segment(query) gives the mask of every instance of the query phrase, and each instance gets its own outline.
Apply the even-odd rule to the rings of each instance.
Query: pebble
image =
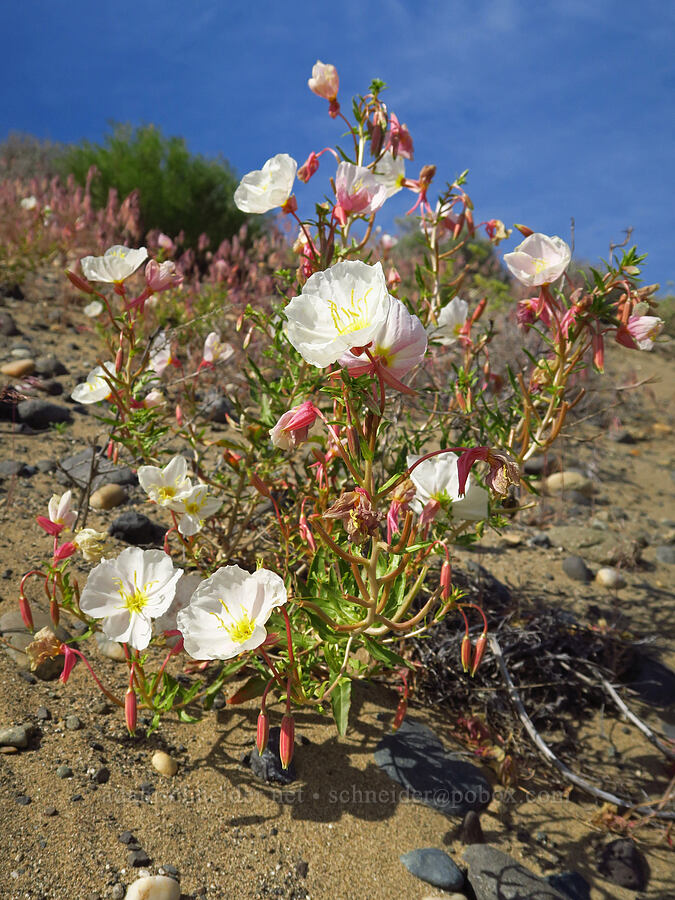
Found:
[[[89,482],[92,470],[92,456],[94,451],[92,447],[60,459],[57,481],[71,488],[74,481],[79,488],[84,489]],[[127,466],[114,463],[102,455],[99,447],[96,452],[94,467],[96,474],[92,480],[91,489],[95,491],[103,485],[112,483],[130,485],[137,485],[137,477],[131,469]]]
[[[448,854],[437,848],[423,848],[407,852],[399,857],[404,866],[416,877],[444,890],[460,890],[464,885],[464,875]]]
[[[65,725],[66,729],[71,730],[78,730],[82,727],[82,723],[79,717],[75,715],[68,715],[65,720]]]
[[[35,361],[35,370],[38,374],[48,378],[53,378],[60,375],[65,375],[68,371],[62,362],[53,355],[39,356]]]
[[[98,784],[104,784],[108,782],[110,778],[110,771],[107,767],[103,766],[96,770],[93,776],[94,781]]]
[[[73,777],[73,772],[72,768],[66,765],[60,765],[56,770],[56,776],[62,779],[69,778]]]
[[[128,510],[115,519],[109,529],[110,535],[134,546],[155,544],[161,545],[164,539],[165,529],[153,522],[146,516],[135,511]]]
[[[178,764],[170,755],[163,751],[159,750],[153,754],[151,761],[153,767],[161,774],[168,777],[172,777],[178,772]]]
[[[138,844],[137,840],[133,833],[129,831],[123,831],[118,837],[118,841],[126,845],[133,844]]]
[[[0,367],[0,374],[6,375],[11,378],[18,378],[33,374],[35,370],[35,363],[33,359],[28,358],[26,359],[18,359],[11,362],[5,363]]]
[[[486,842],[481,826],[479,814],[473,810],[469,810],[465,815],[461,828],[460,835],[460,839],[465,845],[478,844],[482,844]]]
[[[0,746],[6,746],[18,749],[25,749],[29,744],[30,726],[20,725],[0,730]]]
[[[620,838],[609,843],[601,850],[598,868],[601,874],[614,883],[626,888],[642,891],[646,888],[648,881],[648,867],[645,857],[636,846],[633,841],[627,838]]]
[[[248,758],[248,764],[254,776],[263,781],[284,784],[289,784],[296,780],[295,762],[292,758],[287,770],[282,767],[279,754],[280,726],[274,726],[269,730],[268,743],[261,756],[258,752],[257,747],[254,746]]]
[[[89,502],[91,508],[98,510],[108,510],[121,505],[128,501],[128,494],[123,486],[115,483],[110,483],[104,485],[93,492],[90,497]]]
[[[563,560],[562,567],[566,575],[573,580],[587,583],[592,580],[592,574],[582,557],[575,555],[567,557]]]
[[[149,865],[151,861],[147,853],[142,848],[137,850],[129,850],[127,859],[129,866],[137,868]]]
[[[546,492],[550,495],[557,495],[563,492],[574,491],[586,497],[590,496],[593,492],[593,482],[582,473],[575,470],[571,469],[563,472],[557,472],[547,477],[545,482]]]
[[[44,810],[44,815],[48,817],[52,817],[57,815],[58,813],[56,807],[52,806],[47,806]]]
[[[66,407],[41,399],[31,399],[17,403],[17,414],[20,421],[37,430],[48,428],[51,424],[64,423],[71,423],[73,414]]]
[[[36,716],[39,721],[49,721],[52,717],[50,711],[46,707],[40,706],[36,712]]]
[[[521,862],[492,846],[485,844],[475,844],[466,848],[462,856],[468,865],[467,879],[472,888],[477,900],[502,900],[507,897],[513,900],[540,897],[549,900],[570,900],[568,896],[531,871]]]
[[[2,310],[0,313],[0,335],[7,336],[13,336],[19,334],[15,321],[11,314],[7,310]]]
[[[95,633],[95,639],[99,652],[104,656],[119,662],[126,662],[126,657],[122,644],[107,638],[100,632]]]
[[[123,885],[116,883],[112,888],[111,892],[111,896],[112,900],[124,900],[125,894],[125,889]]]
[[[177,881],[167,876],[159,875],[140,878],[130,885],[126,893],[124,900],[179,900],[180,896],[180,887]]]
[[[655,550],[655,555],[658,562],[664,564],[671,565],[675,565],[675,545],[667,545],[657,546]]]
[[[9,477],[16,476],[22,476],[26,477],[29,473],[29,467],[24,462],[16,460],[3,460],[0,464],[0,476],[5,476]]]
[[[16,797],[16,803],[20,805],[25,806],[29,805],[32,801],[31,797],[26,795],[20,795]]]
[[[596,583],[604,587],[611,589],[619,589],[626,586],[626,582],[624,577],[617,569],[610,567],[602,567],[597,571],[595,578]]]

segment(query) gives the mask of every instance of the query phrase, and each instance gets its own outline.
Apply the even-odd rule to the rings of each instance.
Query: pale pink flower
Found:
[[[651,350],[654,344],[654,340],[661,331],[665,323],[660,317],[641,315],[639,316],[633,315],[629,319],[626,327],[629,333],[636,343],[639,349],[644,350]]]
[[[391,150],[394,155],[410,159],[414,159],[414,149],[413,142],[406,124],[400,124],[396,114],[390,112],[389,119],[389,132],[385,149]]]
[[[176,270],[176,266],[174,262],[169,260],[159,263],[155,260],[150,260],[147,265],[145,271],[145,277],[147,286],[150,291],[159,292],[178,287],[182,284],[184,278],[183,274]]]
[[[229,359],[234,353],[234,348],[228,343],[222,342],[220,336],[217,332],[212,332],[207,335],[205,340],[203,352],[203,362],[213,364],[217,362],[223,362]]]
[[[337,201],[334,212],[335,217],[342,225],[346,224],[347,218],[349,214],[369,216],[380,208],[386,200],[388,195],[388,189],[386,184],[380,182],[374,174],[366,167],[356,166],[346,162],[341,162],[338,167],[335,184]]]
[[[307,441],[310,431],[316,420],[318,411],[311,401],[307,401],[291,409],[282,415],[276,424],[269,432],[273,445],[283,450],[293,449],[303,442]]]
[[[61,495],[55,494],[51,497],[48,506],[48,518],[42,517],[38,517],[38,521],[45,530],[52,534],[58,534],[65,529],[67,531],[72,529],[77,519],[77,511],[72,508],[72,492],[69,490]],[[50,529],[49,523],[55,527]]]
[[[429,327],[429,337],[445,346],[450,346],[461,338],[468,316],[468,303],[456,295],[439,313],[437,325]]]
[[[155,337],[150,347],[149,366],[157,376],[161,376],[168,366],[175,364],[175,360],[172,354],[170,337],[164,331],[160,331]]]
[[[335,66],[331,64],[325,64],[318,59],[312,70],[312,76],[308,81],[308,85],[311,91],[318,96],[331,101],[335,100],[337,96],[339,88],[339,76]]]
[[[395,194],[403,188],[405,184],[405,166],[404,159],[400,156],[395,158],[391,152],[387,152],[376,162],[375,180],[386,188],[386,195],[387,199]]]
[[[428,507],[427,520],[432,520],[442,507],[452,520],[480,521],[488,517],[488,492],[478,485],[472,482],[471,477],[467,475],[464,495],[460,495],[460,478],[458,470],[458,458],[452,451],[426,459],[410,471],[410,478],[416,489],[416,497],[411,506],[416,512],[421,513]],[[407,461],[409,470],[420,456],[408,456]]]
[[[571,255],[570,247],[558,236],[551,237],[540,233],[533,233],[517,246],[513,252],[505,254],[504,260],[514,277],[527,286],[541,286],[555,282],[564,272],[570,263]]]

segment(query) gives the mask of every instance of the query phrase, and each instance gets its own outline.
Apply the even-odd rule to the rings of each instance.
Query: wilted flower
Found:
[[[305,284],[300,295],[292,299],[284,311],[287,318],[286,333],[289,341],[308,363],[322,368],[334,362],[350,347],[367,345],[377,335],[389,312],[390,299],[381,263],[371,266],[359,261],[343,261],[312,275]]]
[[[93,318],[97,317],[103,310],[103,304],[98,300],[93,300],[83,308],[83,311],[86,316]]]
[[[79,403],[90,404],[105,400],[109,398],[111,394],[111,390],[109,379],[112,380],[115,370],[115,362],[106,362],[102,366],[98,366],[91,371],[87,377],[86,382],[78,384],[74,389],[71,394],[72,399]]]
[[[427,347],[427,337],[424,327],[418,317],[410,314],[402,302],[392,296],[387,317],[373,337],[369,352],[373,360],[363,353],[356,354],[351,350],[343,354],[339,360],[340,365],[346,367],[352,375],[357,376],[365,373],[378,371],[390,386],[400,389],[400,379],[424,359]]]
[[[277,207],[283,207],[290,197],[297,168],[297,162],[287,154],[281,153],[273,157],[266,162],[261,170],[256,170],[245,175],[236,190],[234,196],[235,203],[242,212],[263,214]]]
[[[334,65],[330,64],[324,64],[318,59],[312,70],[312,76],[308,81],[308,85],[311,91],[318,96],[330,101],[334,100],[337,96],[339,88],[339,75]]]
[[[460,338],[468,316],[468,303],[459,297],[454,297],[439,313],[437,326],[429,328],[429,336],[443,345],[448,346],[458,341]]]
[[[416,488],[416,500],[412,504],[418,513],[432,500],[440,506],[445,508],[453,520],[479,521],[486,518],[488,513],[488,492],[478,485],[471,482],[470,476],[467,477],[464,496],[460,497],[459,492],[460,482],[458,472],[458,458],[454,453],[448,452],[426,459],[414,468],[409,476]],[[421,457],[408,455],[407,464],[409,468]]]
[[[176,497],[165,504],[174,511],[182,514],[178,526],[179,532],[185,536],[192,536],[201,530],[204,520],[218,511],[222,504],[221,500],[209,496],[207,485],[199,484],[191,488],[189,492]]]
[[[114,245],[108,249],[102,257],[87,256],[81,260],[82,271],[87,279],[99,282],[119,284],[136,271],[139,266],[144,262],[148,255],[146,248],[133,249],[119,245]]]
[[[346,222],[348,214],[355,214],[369,216],[380,208],[384,203],[389,195],[387,185],[381,182],[370,169],[345,162],[341,162],[338,167],[335,182],[336,196],[335,217],[343,226]]]
[[[162,391],[155,389],[151,389],[143,399],[142,404],[145,409],[156,407],[166,402],[166,398]]]
[[[412,139],[406,124],[400,124],[396,114],[392,113],[389,114],[389,131],[387,139],[386,149],[391,151],[395,156],[409,159],[413,159],[414,155],[414,148]]]
[[[485,223],[485,229],[490,241],[496,245],[510,236],[512,232],[512,229],[507,229],[502,221],[498,219],[491,219]]]
[[[203,362],[213,364],[217,362],[223,362],[230,358],[234,353],[234,349],[229,343],[223,342],[217,332],[212,332],[207,335],[204,343],[203,354]]]
[[[291,409],[282,415],[276,424],[269,432],[273,445],[283,450],[293,449],[303,442],[307,441],[310,431],[316,420],[318,411],[311,401],[307,401]]]
[[[251,574],[235,565],[220,568],[197,588],[188,607],[178,613],[177,625],[184,637],[184,645],[187,653],[195,659],[228,659],[260,646],[267,636],[265,625],[274,609],[286,603],[287,595],[283,580],[277,574],[262,568]]]
[[[138,479],[141,487],[155,503],[161,506],[168,506],[171,502],[188,495],[192,489],[192,483],[187,474],[187,459],[181,455],[175,455],[164,468],[147,465],[138,468]]]
[[[49,659],[53,659],[62,654],[62,642],[49,626],[45,626],[35,633],[32,640],[26,647],[24,651],[29,661],[31,671],[36,671],[40,665]]]
[[[378,531],[380,522],[385,518],[384,513],[373,510],[370,498],[362,489],[344,492],[332,506],[322,514],[325,519],[340,519],[347,533],[349,541],[356,544],[360,544]]]
[[[513,275],[526,286],[541,286],[556,281],[568,267],[571,257],[571,251],[568,245],[560,238],[556,236],[551,237],[540,233],[533,233],[517,246],[513,252],[505,254],[504,260]]]
[[[159,292],[178,287],[182,284],[184,277],[182,273],[176,270],[176,266],[174,262],[170,260],[166,260],[160,263],[155,260],[150,260],[145,269],[145,277],[147,286],[150,291]]]
[[[105,532],[98,532],[94,529],[90,528],[79,529],[73,540],[73,542],[80,551],[87,562],[93,562],[98,563],[108,548],[108,534]]]
[[[137,547],[128,547],[114,560],[105,559],[91,571],[80,599],[80,609],[91,617],[102,619],[103,633],[111,640],[129,644],[137,650],[142,650],[147,647],[152,636],[152,619],[167,611],[174,598],[177,582],[182,573],[182,569],[175,569],[170,557],[161,550],[143,550]]]

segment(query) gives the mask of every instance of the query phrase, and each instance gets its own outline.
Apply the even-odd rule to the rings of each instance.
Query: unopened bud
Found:
[[[487,643],[487,633],[483,632],[477,641],[471,669],[471,677],[473,677],[479,666],[483,657]]]
[[[34,627],[31,609],[28,601],[22,591],[20,594],[19,601],[20,613],[23,621],[27,628],[32,631]]]
[[[257,722],[257,728],[256,745],[259,755],[262,755],[267,746],[269,734],[269,720],[267,714],[262,711],[259,714]]]
[[[242,349],[246,350],[250,343],[252,337],[253,331],[253,325],[247,333],[242,344]]]
[[[128,730],[131,735],[135,734],[137,722],[137,700],[136,695],[131,687],[126,691],[124,706],[125,721]]]
[[[239,317],[237,319],[235,325],[235,331],[237,332],[241,331],[241,329],[243,325],[244,317],[244,313],[241,313]]]
[[[465,634],[462,640],[461,649],[461,662],[464,672],[468,673],[470,668],[472,652],[471,640],[468,634]]]
[[[66,275],[74,286],[80,290],[88,294],[93,294],[95,291],[89,282],[83,277],[69,270],[66,270]]]
[[[447,558],[443,563],[441,568],[440,579],[441,589],[442,587],[441,596],[442,600],[446,601],[450,596],[452,585],[452,570],[450,561]]]
[[[406,697],[401,697],[398,704],[397,709],[392,725],[392,730],[396,732],[402,723],[407,711],[408,702]]]
[[[60,611],[58,602],[56,598],[52,598],[50,602],[50,616],[55,628],[58,626],[60,618]]]
[[[283,768],[287,769],[293,757],[294,745],[294,720],[291,715],[285,714],[282,718],[280,730],[279,747],[279,754],[281,763]]]
[[[522,233],[524,237],[528,237],[534,233],[532,229],[522,224],[514,223],[514,227]]]

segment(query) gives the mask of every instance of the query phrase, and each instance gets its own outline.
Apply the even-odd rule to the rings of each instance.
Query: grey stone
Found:
[[[17,476],[22,476],[26,474],[27,467],[24,462],[15,460],[4,460],[0,462],[0,477],[4,476],[8,477]]]
[[[546,548],[551,546],[551,542],[547,533],[542,531],[534,531],[527,542],[529,546],[533,546]]]
[[[439,849],[433,848],[424,848],[407,852],[399,857],[404,866],[416,877],[432,885],[449,891],[462,889],[464,882],[464,875],[447,853]]]
[[[659,661],[639,653],[622,678],[627,686],[638,693],[641,699],[653,706],[664,709],[675,703],[675,673]]]
[[[129,544],[137,546],[144,545],[163,545],[165,529],[153,522],[146,516],[132,510],[128,510],[115,519],[108,530],[111,535]]]
[[[655,555],[658,562],[662,564],[671,565],[675,565],[675,545],[663,545],[655,547]]]
[[[28,806],[32,801],[32,797],[23,794],[16,797],[16,803],[23,806]]]
[[[250,754],[249,765],[253,775],[263,781],[284,784],[289,784],[296,780],[296,772],[294,763],[292,759],[287,769],[282,768],[279,751],[280,727],[276,726],[270,729],[267,746],[261,756],[255,746]]]
[[[107,767],[103,766],[98,769],[94,774],[93,779],[98,784],[104,784],[108,782],[110,778],[110,771]]]
[[[207,421],[223,424],[227,423],[227,416],[231,416],[232,412],[232,407],[226,398],[217,391],[210,391],[207,394],[199,411]]]
[[[125,887],[121,883],[117,883],[112,887],[111,894],[111,900],[124,900],[125,895],[126,891]]]
[[[479,814],[475,811],[469,810],[465,815],[461,828],[460,837],[461,841],[466,845],[486,843],[480,822]]]
[[[598,868],[601,874],[614,883],[626,888],[641,891],[646,888],[649,878],[649,868],[645,857],[636,846],[633,841],[627,838],[620,838],[609,843],[601,850]]]
[[[130,467],[114,463],[105,456],[100,455],[100,447],[95,451],[90,447],[82,451],[64,458],[60,461],[57,476],[58,482],[70,487],[73,483],[82,490],[88,485],[92,469],[92,455],[96,453],[94,464],[96,473],[92,481],[91,490],[95,491],[104,484],[137,485],[137,477],[133,472]]]
[[[0,335],[7,336],[13,336],[20,333],[12,316],[7,310],[0,310]]]
[[[123,831],[118,837],[118,841],[126,845],[137,843],[137,840],[131,831]]]
[[[35,361],[35,369],[36,373],[47,378],[53,378],[60,375],[66,375],[68,371],[64,364],[53,355],[39,356]]]
[[[39,706],[36,712],[36,716],[39,721],[49,721],[52,717],[50,712],[45,706]]]
[[[56,461],[52,459],[41,459],[36,462],[36,466],[39,472],[44,473],[49,473],[53,472],[56,468]]]
[[[17,749],[24,749],[28,747],[30,735],[30,726],[24,725],[19,725],[0,730],[0,746],[13,747]]]
[[[62,779],[70,778],[73,776],[73,772],[72,768],[66,765],[60,765],[56,770],[56,776]]]
[[[561,891],[572,900],[591,900],[590,885],[583,876],[576,872],[567,872],[559,874],[549,875],[546,879],[553,887]]]
[[[374,756],[376,763],[395,781],[408,791],[411,799],[420,801],[448,815],[463,815],[470,810],[480,810],[486,808],[492,799],[492,790],[488,781],[477,767],[445,749],[441,741],[430,728],[407,716],[397,731],[384,736],[377,746]]]
[[[129,851],[127,859],[129,865],[135,868],[141,867],[149,865],[151,861],[147,853],[142,849]]]
[[[45,429],[54,424],[72,422],[72,412],[67,408],[42,399],[31,399],[19,402],[17,406],[17,415],[21,422],[37,430]]]
[[[477,900],[552,900],[569,900],[568,896],[540,877],[509,855],[489,845],[474,844],[466,848],[462,856],[468,867],[467,880],[474,892]]]
[[[591,582],[593,576],[582,557],[575,555],[567,557],[563,560],[562,567],[566,575],[571,579],[585,583]]]
[[[22,670],[29,670],[30,662],[25,652],[26,647],[34,640],[34,634],[27,629],[17,608],[9,611],[0,616],[0,635],[8,642],[0,645]],[[32,614],[35,632],[46,626],[50,627],[62,642],[68,641],[70,637],[69,633],[60,625],[55,629],[48,613],[36,605],[31,604]],[[54,658],[46,660],[38,665],[33,671],[36,676],[42,680],[53,680],[59,677],[63,669],[64,657],[60,655]],[[31,674],[25,671],[25,675]]]
[[[77,715],[68,715],[65,720],[65,725],[66,729],[71,730],[78,730],[82,728],[82,723],[80,719]]]

